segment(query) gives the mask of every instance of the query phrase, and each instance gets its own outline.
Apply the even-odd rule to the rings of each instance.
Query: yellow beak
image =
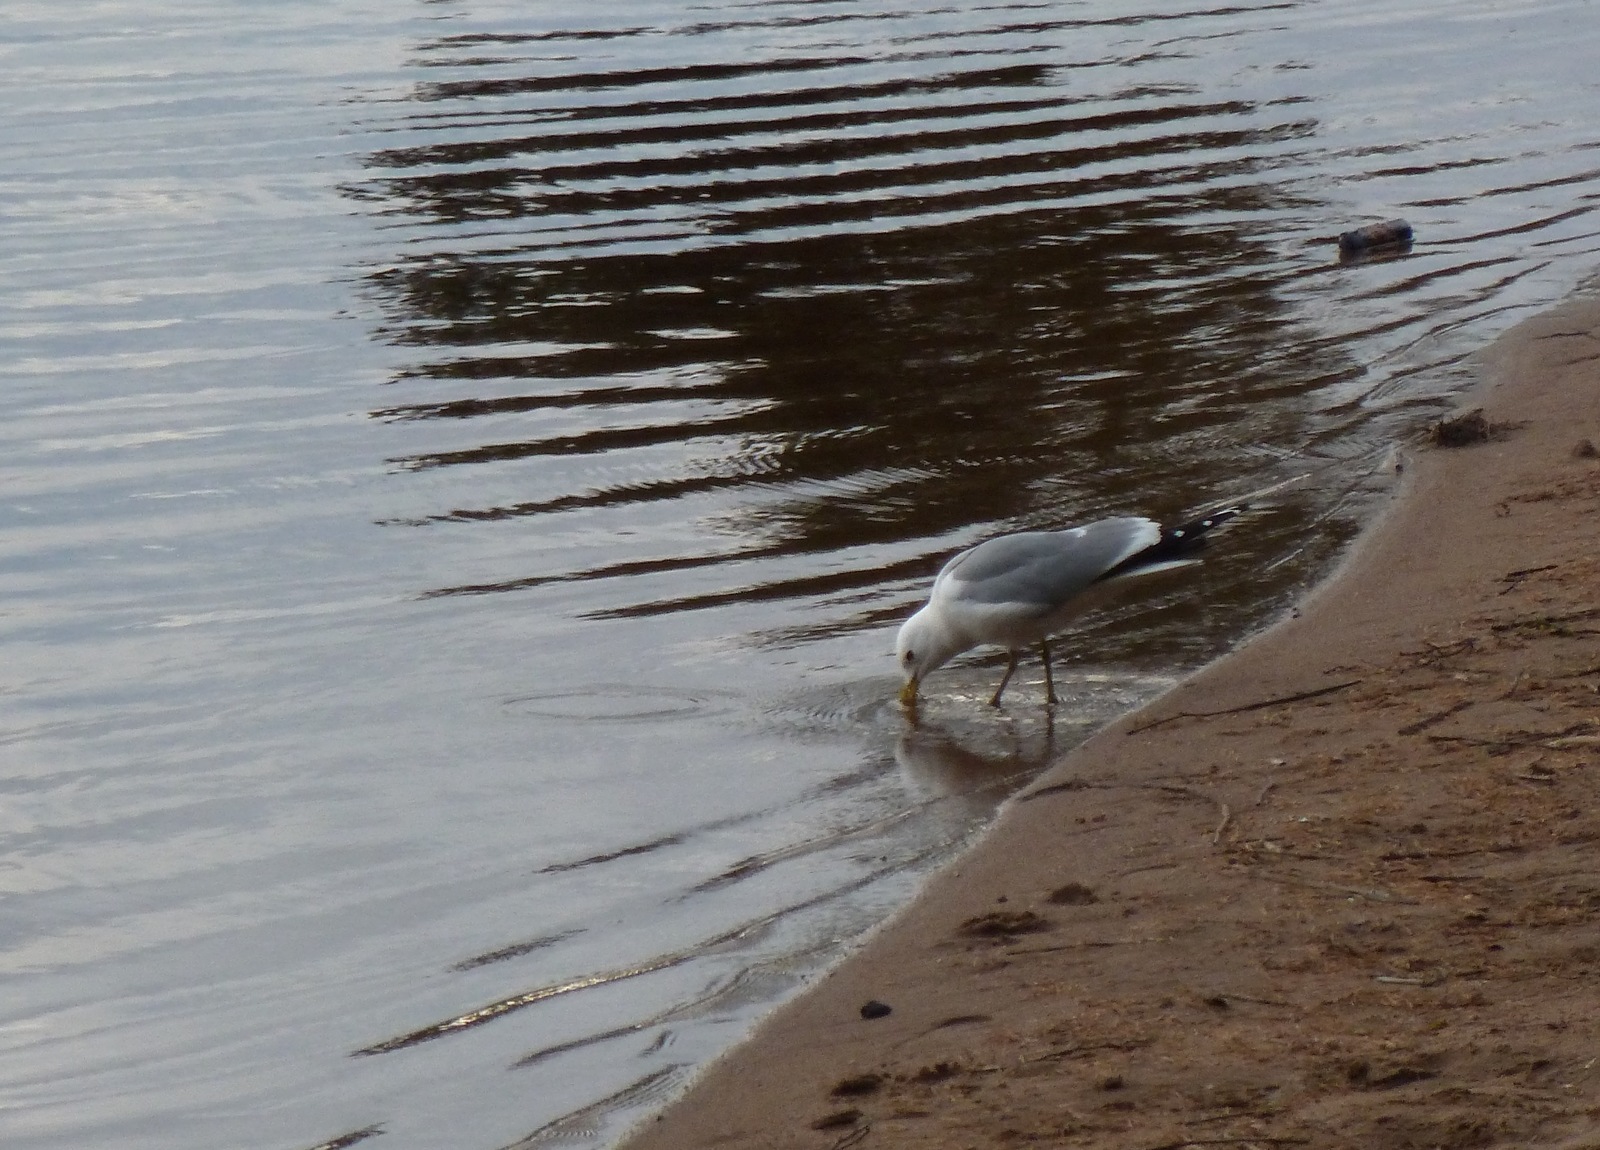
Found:
[[[916,705],[920,683],[919,678],[913,677],[903,685],[898,697],[902,706],[914,709]]]

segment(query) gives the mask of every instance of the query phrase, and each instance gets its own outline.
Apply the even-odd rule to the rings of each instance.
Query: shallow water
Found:
[[[1589,275],[1600,235],[1594,12],[1585,4],[1126,6],[1061,3],[336,3],[10,5],[0,183],[0,895],[0,1133],[9,1147],[502,1146],[610,1140],[903,899],[1017,786],[1087,731],[1267,624],[1328,567],[1382,498],[1393,446],[1446,408],[1470,378],[1470,354]],[[999,668],[986,658],[940,672],[919,728],[893,708],[892,632],[949,552],[997,531],[1113,512],[1177,513],[1302,476],[1226,537],[1196,576],[1085,628],[1069,645],[1068,704],[1047,721],[1031,666],[1002,714],[983,706]],[[1402,256],[1340,263],[1334,234],[1390,215],[1410,219],[1419,241]]]

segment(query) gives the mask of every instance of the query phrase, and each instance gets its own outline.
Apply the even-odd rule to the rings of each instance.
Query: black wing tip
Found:
[[[1211,510],[1200,516],[1163,531],[1163,539],[1175,542],[1196,542],[1209,532],[1249,510],[1250,504],[1240,503]]]
[[[1111,579],[1120,575],[1131,574],[1152,566],[1186,559],[1205,548],[1208,534],[1217,527],[1248,510],[1249,505],[1243,502],[1214,509],[1202,515],[1169,528],[1163,528],[1157,542],[1131,556],[1101,576],[1101,580]]]

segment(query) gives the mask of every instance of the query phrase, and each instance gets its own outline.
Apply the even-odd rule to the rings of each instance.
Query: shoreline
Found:
[[[1600,1000],[1600,817],[1590,801],[1600,767],[1600,564],[1600,300],[1580,296],[1511,330],[1487,350],[1469,404],[1482,406],[1493,432],[1485,443],[1411,451],[1396,501],[1296,613],[1075,748],[1009,802],[979,843],[931,879],[913,903],[699,1076],[684,1096],[630,1133],[625,1150],[680,1150],[687,1147],[1072,1146],[1174,1150],[1204,1144],[1398,1147],[1524,1143],[1600,1147],[1600,1063],[1589,1040]],[[861,1005],[886,1002],[893,1013],[868,1021]]]

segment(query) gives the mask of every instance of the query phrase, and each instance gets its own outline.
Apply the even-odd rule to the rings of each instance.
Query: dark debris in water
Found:
[[[1409,248],[1414,238],[1414,230],[1408,222],[1402,219],[1394,219],[1347,231],[1339,235],[1337,242],[1342,255],[1353,256],[1371,252]]]
[[[309,1150],[344,1150],[366,1140],[384,1133],[384,1128],[380,1125],[373,1125],[347,1133],[331,1140],[319,1144]]]

